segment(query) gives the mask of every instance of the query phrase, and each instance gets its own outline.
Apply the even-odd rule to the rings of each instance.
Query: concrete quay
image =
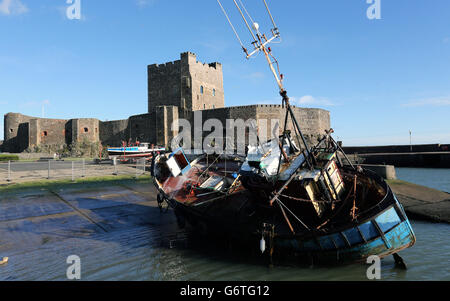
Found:
[[[403,206],[409,218],[416,219],[420,219],[429,221],[450,223],[450,194],[445,192],[399,180],[388,180],[387,182]]]

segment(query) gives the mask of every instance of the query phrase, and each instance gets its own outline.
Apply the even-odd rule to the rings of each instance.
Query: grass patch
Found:
[[[0,155],[0,162],[15,161],[19,161],[19,156],[15,155]]]
[[[401,180],[396,179],[394,180],[385,180],[389,185],[393,184],[400,185],[414,185],[416,184],[411,183]]]
[[[152,183],[152,180],[150,176],[141,176],[136,179],[135,176],[127,175],[120,176],[104,176],[100,177],[78,178],[73,183],[70,179],[64,180],[45,180],[13,184],[0,185],[0,193],[16,192],[21,190],[36,189],[46,189],[50,190],[54,189],[71,188],[75,188],[79,187],[86,188],[91,188],[105,186],[111,186],[123,184],[128,183]]]

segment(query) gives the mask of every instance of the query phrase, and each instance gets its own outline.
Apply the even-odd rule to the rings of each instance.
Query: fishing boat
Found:
[[[135,158],[150,157],[156,152],[160,152],[165,151],[165,148],[161,148],[155,147],[149,143],[135,143],[134,145],[130,145],[125,143],[120,147],[112,147],[108,148],[108,154],[110,158],[117,157],[126,158],[124,159]]]
[[[382,258],[392,254],[399,265],[403,262],[397,253],[406,248],[413,246],[416,240],[414,232],[402,206],[389,186],[380,176],[359,166],[353,165],[337,142],[332,138],[333,129],[326,130],[320,142],[310,148],[297,121],[282,83],[282,75],[274,69],[275,62],[268,44],[280,35],[265,0],[263,1],[274,26],[271,39],[260,33],[256,23],[250,28],[241,10],[248,13],[240,0],[241,5],[235,4],[255,40],[252,44],[256,49],[251,53],[243,46],[247,58],[259,52],[264,53],[278,85],[286,115],[282,134],[268,141],[261,141],[249,146],[245,157],[218,154],[208,155],[204,154],[189,159],[182,147],[170,153],[159,155],[153,161],[152,172],[158,192],[158,204],[167,203],[173,208],[181,227],[188,226],[199,233],[224,236],[244,242],[270,256],[274,254],[290,255],[316,263],[345,263],[363,261],[374,254]],[[288,120],[292,121],[293,131],[288,130]],[[230,20],[219,0],[226,17]]]

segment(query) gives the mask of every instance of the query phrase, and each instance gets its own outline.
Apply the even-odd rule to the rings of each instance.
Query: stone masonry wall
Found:
[[[127,133],[129,133],[128,129],[129,119],[125,119],[122,120],[103,122],[100,123],[100,140],[103,145],[110,146],[120,146],[122,141],[127,141],[128,137]]]
[[[178,130],[172,131],[172,124],[178,121],[179,117],[178,115],[179,111],[179,108],[175,106],[160,106],[155,108],[155,118],[156,116],[155,131],[156,134],[155,139],[155,144],[160,146],[169,147],[173,138],[178,134]],[[174,127],[177,128],[177,126]]]
[[[196,55],[190,52],[181,53],[181,59],[173,62],[169,62],[161,65],[155,64],[148,66],[148,112],[152,113],[157,106],[175,106],[179,108],[179,115],[184,117],[188,116],[190,111],[218,108],[224,107],[224,99],[223,80],[222,65],[218,63],[204,64],[197,61]]]
[[[216,119],[220,121],[223,127],[224,135],[227,135],[227,119],[236,120],[240,119],[246,122],[252,119],[257,121],[259,137],[263,137],[261,120],[266,120],[266,138],[269,139],[273,137],[273,133],[272,126],[278,122],[279,129],[276,135],[281,135],[283,131],[284,122],[286,111],[281,105],[251,105],[247,106],[239,106],[190,112],[188,119],[191,125],[191,145],[194,145],[194,139],[200,135],[203,139],[215,131],[214,127],[211,131],[203,131],[204,123],[210,119]],[[320,109],[306,109],[293,107],[294,114],[301,128],[302,132],[310,146],[314,145],[325,133],[330,127],[330,117],[328,111]],[[244,133],[238,133],[236,127],[234,130],[234,145],[236,145],[238,135],[245,134],[246,143],[248,143],[249,128],[247,128]],[[290,117],[288,120],[288,129],[293,131],[293,125]]]
[[[72,135],[70,143],[85,142],[92,143],[96,143],[100,141],[99,126],[99,119],[86,119],[76,119],[70,120],[71,123]]]
[[[182,70],[181,75],[184,79],[189,79],[190,83],[190,87],[182,91],[189,92],[181,97],[186,100],[186,108],[192,111],[220,108],[225,107],[224,100],[223,78],[222,65],[219,63],[204,64],[196,60],[196,55],[190,52],[181,53]],[[183,99],[181,105],[183,108]]]
[[[155,64],[148,66],[148,112],[154,111],[155,107],[165,105],[180,106],[181,88],[181,62],[179,59],[178,61],[170,62],[161,65]]]
[[[67,122],[66,120],[50,119],[41,119],[35,118],[30,123],[30,142],[28,147],[33,147],[41,145],[51,145],[63,147],[66,145],[66,131],[65,127]]]
[[[28,124],[33,117],[28,116],[17,113],[9,113],[4,116],[4,137],[3,152],[21,152],[25,150],[28,146],[29,136],[29,131]]]
[[[144,114],[135,116],[131,116],[129,120],[129,131],[130,135],[129,137],[133,142],[137,140],[143,142],[155,143],[156,139],[156,128],[155,113],[151,114]]]

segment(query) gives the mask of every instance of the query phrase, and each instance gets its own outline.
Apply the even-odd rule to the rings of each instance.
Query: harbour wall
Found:
[[[358,157],[361,158],[364,164],[372,164],[393,165],[397,167],[410,167],[433,168],[450,168],[450,152],[432,152],[428,153],[393,153],[371,154],[358,154]]]
[[[389,180],[393,180],[397,179],[395,168],[393,165],[377,165],[361,164],[360,166],[366,169],[374,172],[385,179]]]
[[[343,147],[344,151],[348,154],[350,158],[357,158],[358,163],[364,164],[389,165],[393,165],[399,167],[413,167],[446,168],[450,168],[450,144],[428,144],[424,145],[402,145],[380,146],[345,147]]]
[[[421,145],[399,145],[377,146],[343,146],[344,151],[348,154],[358,154],[381,153],[406,153],[411,152],[409,153],[428,152],[443,152],[450,151],[450,144],[423,144]]]

